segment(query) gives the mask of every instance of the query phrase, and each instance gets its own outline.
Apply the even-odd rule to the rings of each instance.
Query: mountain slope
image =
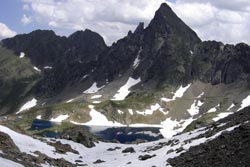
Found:
[[[30,60],[24,57],[25,58],[20,58],[14,55],[13,52],[4,48],[0,47],[0,91],[1,89],[0,98],[0,115],[4,114],[13,113],[13,111],[15,111],[19,110],[20,104],[24,102],[30,96],[32,96],[32,90],[34,86],[39,80],[41,77],[40,72],[36,71],[30,62]]]

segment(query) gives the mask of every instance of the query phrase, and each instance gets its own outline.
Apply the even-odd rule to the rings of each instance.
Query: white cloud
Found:
[[[159,7],[164,0],[146,0],[148,1],[140,0],[128,0],[124,1],[116,0],[66,0],[62,1],[48,0],[43,1],[35,0],[23,0],[25,4],[30,6],[30,10],[32,10],[32,18],[38,22],[46,24],[52,28],[60,28],[69,29],[73,31],[87,28],[97,32],[101,34],[104,38],[106,42],[110,44],[126,35],[129,30],[134,30],[138,23],[143,21],[146,25],[153,17],[155,12]]]
[[[31,17],[29,17],[25,14],[24,14],[21,19],[22,24],[26,25],[30,23],[31,23]]]
[[[62,29],[73,31],[87,28],[99,33],[104,37],[105,41],[109,44],[125,36],[129,30],[134,30],[139,22],[143,22],[147,25],[160,5],[160,4],[166,0],[127,0],[125,1],[115,0],[44,0],[23,0],[24,5],[28,6],[31,13],[32,20],[41,23],[46,24],[53,29]],[[196,31],[199,36],[204,40],[212,40],[214,39],[228,43],[249,42],[250,38],[250,1],[248,0],[176,0],[175,2],[171,1],[167,1],[180,18]]]
[[[0,40],[6,38],[12,37],[16,35],[16,32],[11,30],[12,29],[7,28],[9,27],[3,23],[0,22]]]
[[[174,3],[169,3],[173,9],[183,20],[185,22],[192,28],[196,31],[199,37],[204,40],[215,40],[222,41],[226,43],[234,43],[243,42],[250,43],[250,27],[249,29],[250,21],[250,0],[229,0],[231,1],[223,0],[205,0],[207,1],[201,0],[178,0]]]

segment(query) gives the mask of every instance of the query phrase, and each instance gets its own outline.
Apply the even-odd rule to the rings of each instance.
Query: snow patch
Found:
[[[191,85],[192,84],[189,84],[185,87],[181,86],[176,92],[173,98],[175,100],[177,98],[181,98],[183,95]]]
[[[121,124],[119,124],[121,123],[109,121],[106,117],[106,116],[95,110],[93,105],[89,105],[90,110],[91,109],[90,113],[89,113],[92,119],[88,122],[84,123],[84,125],[97,126],[125,126]]]
[[[94,104],[98,104],[102,102],[100,101],[96,101],[98,100],[91,102]]]
[[[141,51],[142,51],[142,48],[139,49],[141,50],[139,50],[136,58],[133,63],[133,67],[135,70],[138,66],[140,62],[140,59],[139,59]]]
[[[220,113],[216,116],[218,117],[213,118],[212,120],[216,122],[221,119],[226,117],[231,114],[234,114],[231,112],[222,112],[224,113]]]
[[[89,76],[89,74],[84,75],[81,79],[82,80],[83,80]]]
[[[173,101],[173,99],[165,98],[161,98],[162,101],[168,102]]]
[[[230,111],[235,105],[233,102],[231,105],[227,110],[228,111]]]
[[[33,99],[25,103],[16,114],[18,114],[23,111],[26,110],[27,110],[37,105],[37,101],[34,97]]]
[[[52,69],[52,67],[50,66],[45,66],[44,69]]]
[[[132,114],[133,116],[133,110],[132,109],[128,109],[128,110],[131,116]]]
[[[68,103],[69,103],[73,101],[75,99],[71,99],[67,101],[65,102]]]
[[[141,111],[136,111],[137,113],[145,116],[146,115],[152,115],[154,111],[155,111],[161,108],[161,107],[157,102],[155,105],[151,105],[151,108],[149,109],[144,110],[146,111],[139,112]]]
[[[114,95],[113,99],[110,100],[124,100],[126,97],[130,92],[130,90],[129,89],[133,86],[139,83],[141,80],[140,78],[136,79],[134,79],[130,77],[129,78],[125,85],[124,85],[116,92],[118,93]]]
[[[40,120],[42,117],[43,116],[39,115],[35,118],[38,119]]]
[[[183,95],[191,85],[192,84],[189,84],[185,87],[181,86],[174,94],[174,95],[172,99],[166,98],[165,97],[161,98],[162,101],[169,102],[175,100],[177,99],[175,98],[181,98]],[[203,95],[202,93],[201,95]]]
[[[68,114],[64,115],[61,115],[55,118],[50,119],[50,121],[55,122],[62,122],[62,121],[67,119],[69,116]]]
[[[246,107],[250,106],[250,95],[249,95],[244,99],[242,100],[241,107],[236,111],[239,111]]]
[[[92,99],[97,99],[102,97],[102,95],[95,95],[90,98]]]
[[[98,91],[104,87],[104,85],[98,88],[97,85],[97,84],[98,83],[94,82],[91,87],[84,91],[83,93],[90,94],[98,92]]]
[[[184,120],[176,121],[178,120],[171,120],[171,118],[167,118],[165,121],[161,122],[161,124],[163,127],[164,128],[160,129],[161,134],[166,138],[170,138],[176,134],[181,132],[195,119],[191,118]]]
[[[24,52],[20,52],[20,54],[19,58],[24,58],[25,57],[25,53]]]
[[[201,98],[204,94],[204,92],[201,93],[201,94],[196,97],[197,98]]]
[[[210,109],[206,112],[209,113],[216,112],[217,111],[216,107],[214,107]]]
[[[119,110],[118,111],[119,114],[123,114],[123,111]]]
[[[190,109],[187,110],[190,115],[193,116],[199,113],[199,108],[205,103],[203,103],[199,100],[194,100],[193,104],[191,105]]]
[[[34,66],[33,69],[39,72],[41,72],[41,70]]]
[[[24,166],[13,161],[6,159],[5,159],[1,157],[0,156],[1,167],[24,167]]]

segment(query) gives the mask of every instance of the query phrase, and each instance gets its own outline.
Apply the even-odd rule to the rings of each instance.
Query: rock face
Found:
[[[102,37],[98,34],[89,30],[81,31],[77,31],[67,38],[58,36],[52,31],[44,30],[37,30],[28,34],[18,35],[14,38],[4,39],[2,42],[4,47],[11,49],[18,55],[22,52],[24,52],[26,57],[29,57],[32,63],[40,69],[44,71],[44,76],[38,85],[36,89],[36,94],[43,96],[53,96],[60,92],[64,88],[68,85],[81,81],[82,77],[92,72],[91,71],[94,67],[96,59],[98,59],[98,55],[107,48]],[[45,68],[50,67],[52,68]]]
[[[194,57],[192,65],[192,75],[196,78],[204,82],[208,82],[214,84],[224,83],[227,84],[234,82],[240,79],[246,79],[246,74],[248,75],[250,71],[249,61],[250,57],[250,47],[247,45],[242,43],[235,45],[224,45],[223,43],[214,41],[207,41],[197,45],[197,46],[194,52]]]

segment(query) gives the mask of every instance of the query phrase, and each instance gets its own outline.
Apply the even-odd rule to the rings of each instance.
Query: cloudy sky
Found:
[[[103,36],[107,44],[111,44],[118,39],[126,35],[129,30],[134,30],[139,22],[143,22],[147,25],[153,17],[155,12],[159,7],[162,2],[167,2],[182,20],[196,31],[202,40],[211,40],[213,39],[227,43],[232,43],[245,42],[250,44],[250,0],[1,0],[0,5],[0,39],[11,37],[17,34],[30,32],[36,29],[52,29],[59,35],[67,36],[77,30],[83,30],[87,28],[97,32]]]

